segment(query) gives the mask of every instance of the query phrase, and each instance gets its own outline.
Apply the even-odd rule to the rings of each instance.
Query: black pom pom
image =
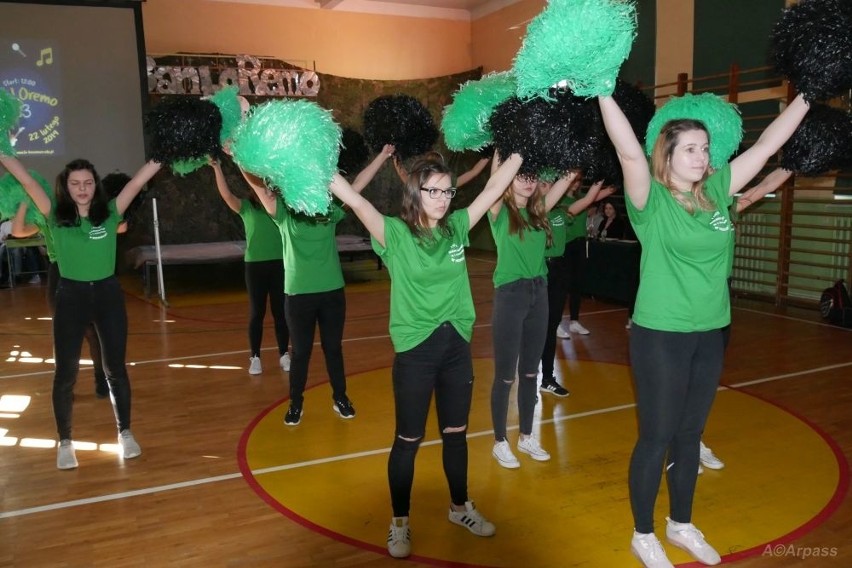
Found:
[[[173,96],[164,99],[146,115],[145,124],[151,144],[151,159],[164,164],[170,164],[176,161],[199,159],[209,156],[222,157],[220,138],[222,119],[217,106],[210,101],[188,96]]]
[[[781,166],[797,173],[810,176],[820,175],[830,170],[843,167],[852,152],[852,114],[839,109],[820,104],[812,104],[808,113],[793,135],[783,147]]]
[[[552,92],[553,101],[537,98],[523,101],[514,97],[499,105],[491,115],[490,124],[494,137],[494,145],[502,158],[518,152],[524,159],[519,175],[536,176],[540,171],[552,168],[561,174],[569,170],[581,169],[591,162],[598,148],[600,129],[595,127],[597,105],[593,100],[576,97],[567,91]]]
[[[852,88],[852,2],[848,0],[802,0],[783,12],[772,31],[772,57],[774,66],[794,84],[799,92],[809,101],[829,99]]]
[[[417,99],[407,95],[389,95],[376,98],[370,103],[364,113],[364,135],[367,142],[374,152],[380,152],[385,144],[394,144],[397,158],[403,160],[426,152],[432,148],[438,138],[438,130],[430,113]]]
[[[492,143],[484,146],[477,151],[477,155],[482,158],[492,159],[494,154],[495,149]]]
[[[358,132],[349,128],[344,128],[342,132],[342,147],[338,159],[337,168],[345,175],[349,175],[354,174],[362,169],[366,163],[369,156],[369,150],[362,135]]]
[[[653,117],[656,110],[653,100],[638,88],[618,78],[613,96],[628,120],[640,144],[644,147],[648,125]],[[595,125],[599,130],[596,135],[600,142],[595,156],[584,172],[584,176],[588,182],[604,181],[605,185],[622,185],[623,176],[616,152],[603,127],[602,117],[598,107],[597,111]]]

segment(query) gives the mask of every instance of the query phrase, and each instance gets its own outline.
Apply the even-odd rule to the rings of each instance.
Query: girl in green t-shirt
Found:
[[[489,209],[488,219],[497,249],[497,264],[493,278],[495,289],[492,317],[492,333],[495,370],[491,395],[491,410],[495,439],[492,455],[502,467],[513,469],[521,466],[511,449],[507,438],[507,418],[510,393],[517,374],[519,379],[517,400],[519,412],[520,432],[517,448],[539,462],[551,459],[532,433],[535,404],[537,400],[537,373],[544,345],[548,317],[547,272],[544,249],[552,242],[552,232],[547,216],[563,196],[575,174],[570,172],[557,181],[547,194],[543,196],[536,177],[516,176],[508,183],[502,195]]]
[[[284,273],[283,251],[280,234],[277,225],[267,213],[253,191],[249,192],[247,199],[240,199],[231,192],[219,162],[211,158],[210,165],[214,172],[218,192],[228,207],[242,218],[245,230],[246,246],[244,259],[246,288],[248,293],[250,312],[248,330],[250,347],[249,374],[256,375],[263,373],[260,356],[267,299],[272,313],[278,349],[279,364],[282,370],[289,371],[291,362],[288,350],[289,332],[285,317]]]
[[[390,335],[396,352],[392,375],[396,420],[394,440],[388,461],[388,475],[393,513],[387,541],[390,555],[401,559],[410,555],[409,510],[415,458],[423,436],[433,392],[435,396],[443,448],[443,464],[450,491],[449,521],[465,527],[477,536],[492,536],[495,532],[495,526],[483,517],[468,498],[467,487],[468,454],[466,436],[473,386],[473,371],[470,344],[475,316],[464,250],[469,244],[468,233],[510,182],[522,163],[520,156],[512,155],[494,172],[481,193],[467,208],[448,213],[454,192],[450,173],[441,161],[421,160],[407,174],[400,217],[385,217],[338,175],[330,185],[334,194],[352,209],[371,234],[374,248],[383,259],[391,277]]]
[[[613,187],[602,188],[603,180],[593,184],[583,197],[577,198],[570,195],[581,184],[581,177],[577,176],[572,180],[566,196],[549,212],[548,216],[553,232],[553,246],[547,247],[545,253],[548,275],[547,289],[548,301],[548,314],[547,329],[541,357],[542,379],[539,391],[563,398],[569,396],[569,391],[557,381],[554,372],[557,332],[562,316],[571,281],[572,267],[565,255],[569,232],[574,235],[574,229],[584,227],[583,219],[577,217],[591,205],[611,195],[614,191]],[[555,185],[539,181],[541,192],[545,195],[554,189]],[[579,298],[579,294],[572,294],[572,301]]]
[[[43,189],[16,158],[0,155],[0,162],[17,178],[46,219],[53,239],[60,277],[56,293],[56,304],[53,325],[55,372],[52,397],[59,438],[57,465],[58,469],[73,469],[78,465],[71,437],[72,425],[73,387],[76,381],[83,338],[87,324],[93,322],[101,343],[103,360],[118,430],[118,442],[124,460],[141,456],[141,449],[130,430],[131,412],[131,389],[125,366],[127,335],[127,318],[122,289],[115,275],[116,234],[124,212],[148,180],[160,170],[160,164],[155,162],[146,163],[113,200],[108,200],[96,170],[90,162],[80,159],[69,162],[57,178],[55,207]]]
[[[654,532],[653,511],[665,463],[671,508],[666,530],[668,540],[706,564],[718,564],[721,558],[692,523],[692,505],[699,462],[701,435],[720,380],[724,354],[722,329],[731,321],[727,281],[731,264],[733,229],[728,211],[732,196],[745,186],[793,133],[809,108],[801,95],[791,102],[750,148],[710,176],[709,169],[710,140],[705,124],[695,120],[672,120],[665,124],[653,147],[650,167],[627,118],[611,96],[600,96],[599,101],[606,130],[615,147],[623,172],[628,214],[642,247],[639,287],[630,338],[630,355],[637,401],[639,436],[631,457],[629,473],[630,500],[635,522],[631,550],[647,566],[671,566]]]
[[[333,411],[345,420],[355,418],[355,409],[347,394],[342,345],[346,308],[343,277],[336,241],[336,227],[346,214],[338,204],[332,203],[327,215],[312,217],[291,211],[279,195],[269,190],[260,178],[244,171],[243,175],[279,229],[279,246],[283,246],[284,272],[285,314],[292,344],[290,371],[290,404],[283,421],[286,426],[297,426],[301,421],[308,370],[316,330],[318,326],[327,370],[332,389]],[[362,191],[394,151],[393,146],[387,144],[371,163],[353,180],[353,186]]]

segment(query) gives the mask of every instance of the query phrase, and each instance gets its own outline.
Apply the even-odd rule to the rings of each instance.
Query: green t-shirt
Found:
[[[565,249],[568,226],[573,223],[574,219],[567,211],[560,206],[555,206],[548,214],[548,219],[551,226],[552,234],[552,245],[545,248],[545,257],[549,258],[562,256]]]
[[[55,245],[53,240],[53,236],[48,222],[44,218],[40,216],[40,220],[36,222],[36,226],[38,227],[39,231],[43,237],[48,260],[51,263],[56,263]]]
[[[497,265],[493,276],[494,288],[521,279],[529,279],[547,276],[547,270],[544,257],[547,236],[544,230],[527,230],[514,234],[509,235],[509,216],[508,209],[503,205],[495,219],[489,210],[488,217],[489,223],[495,242],[497,250]],[[519,210],[524,219],[529,219],[526,207]]]
[[[339,205],[333,203],[327,216],[310,217],[292,212],[280,198],[277,204],[275,222],[279,228],[283,245],[283,254],[285,269],[285,292],[290,295],[325,292],[344,287],[344,281],[337,248],[335,232],[336,226],[344,217],[345,213]]]
[[[415,237],[403,221],[395,217],[384,217],[385,247],[372,239],[373,248],[387,266],[391,280],[389,332],[396,352],[408,351],[425,341],[441,323],[449,321],[464,339],[470,342],[475,318],[475,312],[465,258],[465,247],[469,246],[469,216],[466,208],[452,213],[446,221],[453,234],[447,238],[434,231],[435,240],[424,241]]]
[[[583,210],[573,218],[573,222],[566,228],[566,243],[574,240],[578,238],[586,238],[586,232],[587,210]],[[570,206],[578,200],[577,195],[566,195],[560,202],[560,206],[564,207],[566,211]]]
[[[65,279],[87,282],[102,280],[115,274],[117,228],[122,219],[116,209],[115,200],[111,200],[108,205],[109,215],[101,226],[93,226],[88,218],[80,218],[80,226],[58,226],[54,213],[50,214],[49,231],[53,235],[54,251],[60,274]]]
[[[277,225],[262,207],[254,207],[248,199],[241,199],[239,214],[244,224],[246,240],[246,247],[244,259],[247,262],[255,262],[273,260],[279,260],[283,258],[282,238]]]
[[[705,184],[706,196],[717,205],[717,211],[697,211],[691,215],[676,201],[662,184],[652,181],[646,205],[642,211],[637,210],[630,199],[626,199],[628,214],[642,247],[640,267],[640,283],[633,319],[639,325],[655,330],[681,332],[705,331],[724,327],[730,323],[730,309],[727,282],[732,252],[733,227],[729,215],[730,166],[726,166],[709,177]]]

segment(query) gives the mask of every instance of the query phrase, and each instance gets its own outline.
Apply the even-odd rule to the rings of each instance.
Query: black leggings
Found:
[[[274,323],[274,328],[278,346],[279,356],[287,352],[289,341],[289,332],[285,316],[284,271],[283,260],[245,262],[245,280],[248,293],[250,308],[249,326],[248,330],[251,356],[259,356],[262,343],[264,321],[268,297]]]
[[[388,461],[388,477],[394,517],[409,516],[411,489],[413,484],[415,456],[423,439],[433,391],[435,395],[437,417],[442,439],[442,455],[444,472],[449,486],[452,504],[462,505],[468,500],[467,491],[468,452],[466,433],[471,404],[473,384],[473,371],[470,346],[449,322],[444,322],[425,341],[408,351],[396,354],[393,366],[393,384],[396,422],[395,437]],[[444,429],[464,429],[456,432],[445,432]]]
[[[629,473],[630,497],[636,532],[652,534],[654,508],[664,464],[668,464],[667,477],[670,505],[670,516],[673,521],[686,523],[691,522],[692,507],[699,462],[699,442],[719,384],[723,361],[723,340],[721,330],[685,333],[652,330],[633,324],[630,335],[630,356],[636,394],[639,436],[631,457]]]
[[[582,298],[581,293],[584,271],[585,273],[586,255],[586,238],[575,238],[567,243],[563,256],[567,266],[566,273],[569,309],[570,318],[575,321],[579,319],[581,302]]]
[[[568,269],[567,262],[563,257],[552,257],[547,259],[548,271],[547,291],[548,301],[548,313],[547,328],[541,360],[542,374],[542,383],[555,382],[554,369],[557,339],[556,335],[557,329],[562,319],[568,287],[568,280],[567,273]]]
[[[73,401],[73,389],[79,369],[79,360],[86,327],[93,323],[103,351],[104,368],[109,386],[114,413],[119,431],[129,428],[131,415],[131,389],[125,366],[127,335],[127,318],[123,293],[117,279],[113,276],[103,280],[84,282],[61,278],[57,286],[55,315],[53,321],[54,350],[56,366],[53,387],[53,406],[60,441],[71,438]]]
[[[96,332],[94,326],[91,322],[86,326],[85,333],[85,338],[89,347],[90,357],[93,363],[95,382],[102,388],[106,386],[106,375],[104,371],[100,341]],[[57,263],[53,262],[49,262],[47,272],[47,298],[52,316],[56,311],[56,293],[60,277]]]
[[[342,350],[342,344],[346,307],[344,289],[340,288],[332,291],[308,294],[286,295],[286,317],[292,341],[291,367],[289,371],[291,404],[301,406],[308,375],[308,368],[313,346],[315,330],[319,326],[321,344],[325,358],[326,367],[335,400],[346,397],[346,383]]]

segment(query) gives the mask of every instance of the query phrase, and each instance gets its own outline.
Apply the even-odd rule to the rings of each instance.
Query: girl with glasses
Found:
[[[451,174],[442,162],[427,160],[418,161],[407,175],[400,217],[388,217],[381,214],[340,176],[336,176],[331,185],[332,192],[353,210],[372,236],[374,249],[382,257],[391,277],[390,334],[396,352],[392,374],[396,423],[394,440],[388,462],[388,475],[393,513],[387,542],[390,555],[399,558],[408,557],[411,551],[409,513],[415,458],[423,437],[432,395],[434,391],[442,445],[444,469],[450,491],[449,521],[464,527],[476,535],[486,537],[495,534],[495,527],[480,514],[467,494],[468,453],[466,435],[473,388],[473,370],[470,346],[475,314],[464,250],[469,244],[468,233],[513,179],[522,162],[520,156],[512,155],[494,172],[483,190],[468,207],[449,213],[452,195]]]

